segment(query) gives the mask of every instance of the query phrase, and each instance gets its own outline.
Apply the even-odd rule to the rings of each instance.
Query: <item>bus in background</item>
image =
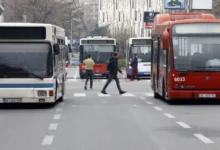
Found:
[[[79,55],[79,59],[80,63],[79,66],[79,70],[80,78],[85,78],[85,66],[83,62],[86,58],[87,59],[88,54],[91,54],[91,56],[95,63],[93,72],[95,77],[99,78],[100,77],[108,77],[108,71],[106,70],[109,60],[113,55],[113,54],[116,50],[116,39],[112,38],[104,37],[89,37],[85,38],[81,38],[80,40],[79,47],[80,54]]]
[[[127,78],[130,78],[132,74],[132,70],[130,65],[132,60],[133,59],[135,54],[139,55],[138,56],[138,75],[141,77],[148,77],[148,79],[151,75],[151,42],[152,42],[150,37],[138,37],[136,38],[129,38],[126,42],[126,48],[125,52],[126,58],[126,66]]]
[[[160,14],[156,15],[152,33],[153,46],[152,49],[152,71],[151,86],[154,92],[154,98],[162,98],[168,101],[183,99],[204,99],[209,98],[216,99],[220,99],[220,86],[219,82],[220,66],[220,27],[220,20],[215,19],[214,14],[190,13],[176,13],[172,14]]]
[[[0,23],[0,83],[0,103],[55,103],[58,99],[63,100],[65,92],[65,73],[66,75],[65,66],[65,53],[64,49],[65,43],[65,31],[63,28],[53,25],[49,24],[27,23]]]

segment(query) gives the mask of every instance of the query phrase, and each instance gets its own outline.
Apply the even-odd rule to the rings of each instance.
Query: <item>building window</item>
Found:
[[[140,21],[142,20],[141,16],[142,17],[140,12]]]
[[[105,14],[103,12],[103,22],[105,22]]]
[[[116,0],[116,10],[118,8],[117,3],[118,5],[118,1]]]
[[[137,21],[137,11],[135,11],[135,21]]]
[[[151,7],[151,0],[149,0],[149,7]]]
[[[132,8],[134,8],[134,0],[130,0],[132,1]]]
[[[119,15],[119,23],[121,19],[121,17],[120,19],[121,15],[120,17],[120,11],[118,15]]]
[[[100,0],[100,10],[102,10],[102,0]]]

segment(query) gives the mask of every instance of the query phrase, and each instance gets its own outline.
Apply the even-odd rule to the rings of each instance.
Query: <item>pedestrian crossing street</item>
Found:
[[[154,96],[152,92],[146,93],[128,93],[130,92],[121,95],[118,93],[110,93],[110,91],[107,95],[100,93],[91,93],[79,92],[75,92],[73,95],[73,97],[95,97],[93,96],[104,97],[118,96],[127,97],[141,97],[139,96],[146,97],[152,97]]]
[[[147,80],[145,79],[138,81],[137,80],[131,81],[129,79],[125,79],[121,78],[118,80],[121,82],[145,82],[150,83],[151,82],[148,78]],[[67,79],[68,82],[85,82],[85,79]],[[93,79],[93,82],[107,82],[107,79]]]

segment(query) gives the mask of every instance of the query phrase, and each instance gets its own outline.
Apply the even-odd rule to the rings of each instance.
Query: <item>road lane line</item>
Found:
[[[50,124],[49,129],[50,130],[57,130],[58,124]]]
[[[43,139],[42,145],[51,145],[54,137],[53,135],[49,136],[45,136],[44,141]]]
[[[61,115],[59,114],[55,114],[57,115],[54,115],[53,119],[55,120],[59,120],[61,117]]]
[[[163,114],[169,118],[174,118],[176,117],[168,113],[165,113]]]
[[[163,109],[159,107],[155,106],[154,108],[159,111],[162,111]]]
[[[153,97],[155,95],[152,93],[147,93],[145,94],[149,97]]]
[[[58,108],[57,107],[56,112],[62,112],[64,110],[62,108]]]
[[[141,97],[140,98],[140,99],[145,100],[147,98]]]
[[[190,126],[183,122],[175,122],[184,128],[192,128]]]
[[[73,96],[76,97],[85,97],[87,95],[84,93],[74,93]]]
[[[149,101],[145,102],[150,105],[154,104],[153,103]]]
[[[194,136],[195,136],[202,141],[207,144],[208,144],[215,143],[203,135],[201,134],[194,134]]]
[[[132,106],[137,107],[138,107],[136,104]]]
[[[73,108],[77,107],[75,106],[77,105],[72,105]]]

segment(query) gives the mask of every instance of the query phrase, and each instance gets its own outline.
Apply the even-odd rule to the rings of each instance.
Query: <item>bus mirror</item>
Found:
[[[168,50],[169,46],[169,41],[168,43],[169,39],[169,33],[166,31],[165,30],[162,36],[162,49],[164,50]]]
[[[60,53],[60,49],[59,44],[54,44],[53,47],[55,55],[59,55]]]

